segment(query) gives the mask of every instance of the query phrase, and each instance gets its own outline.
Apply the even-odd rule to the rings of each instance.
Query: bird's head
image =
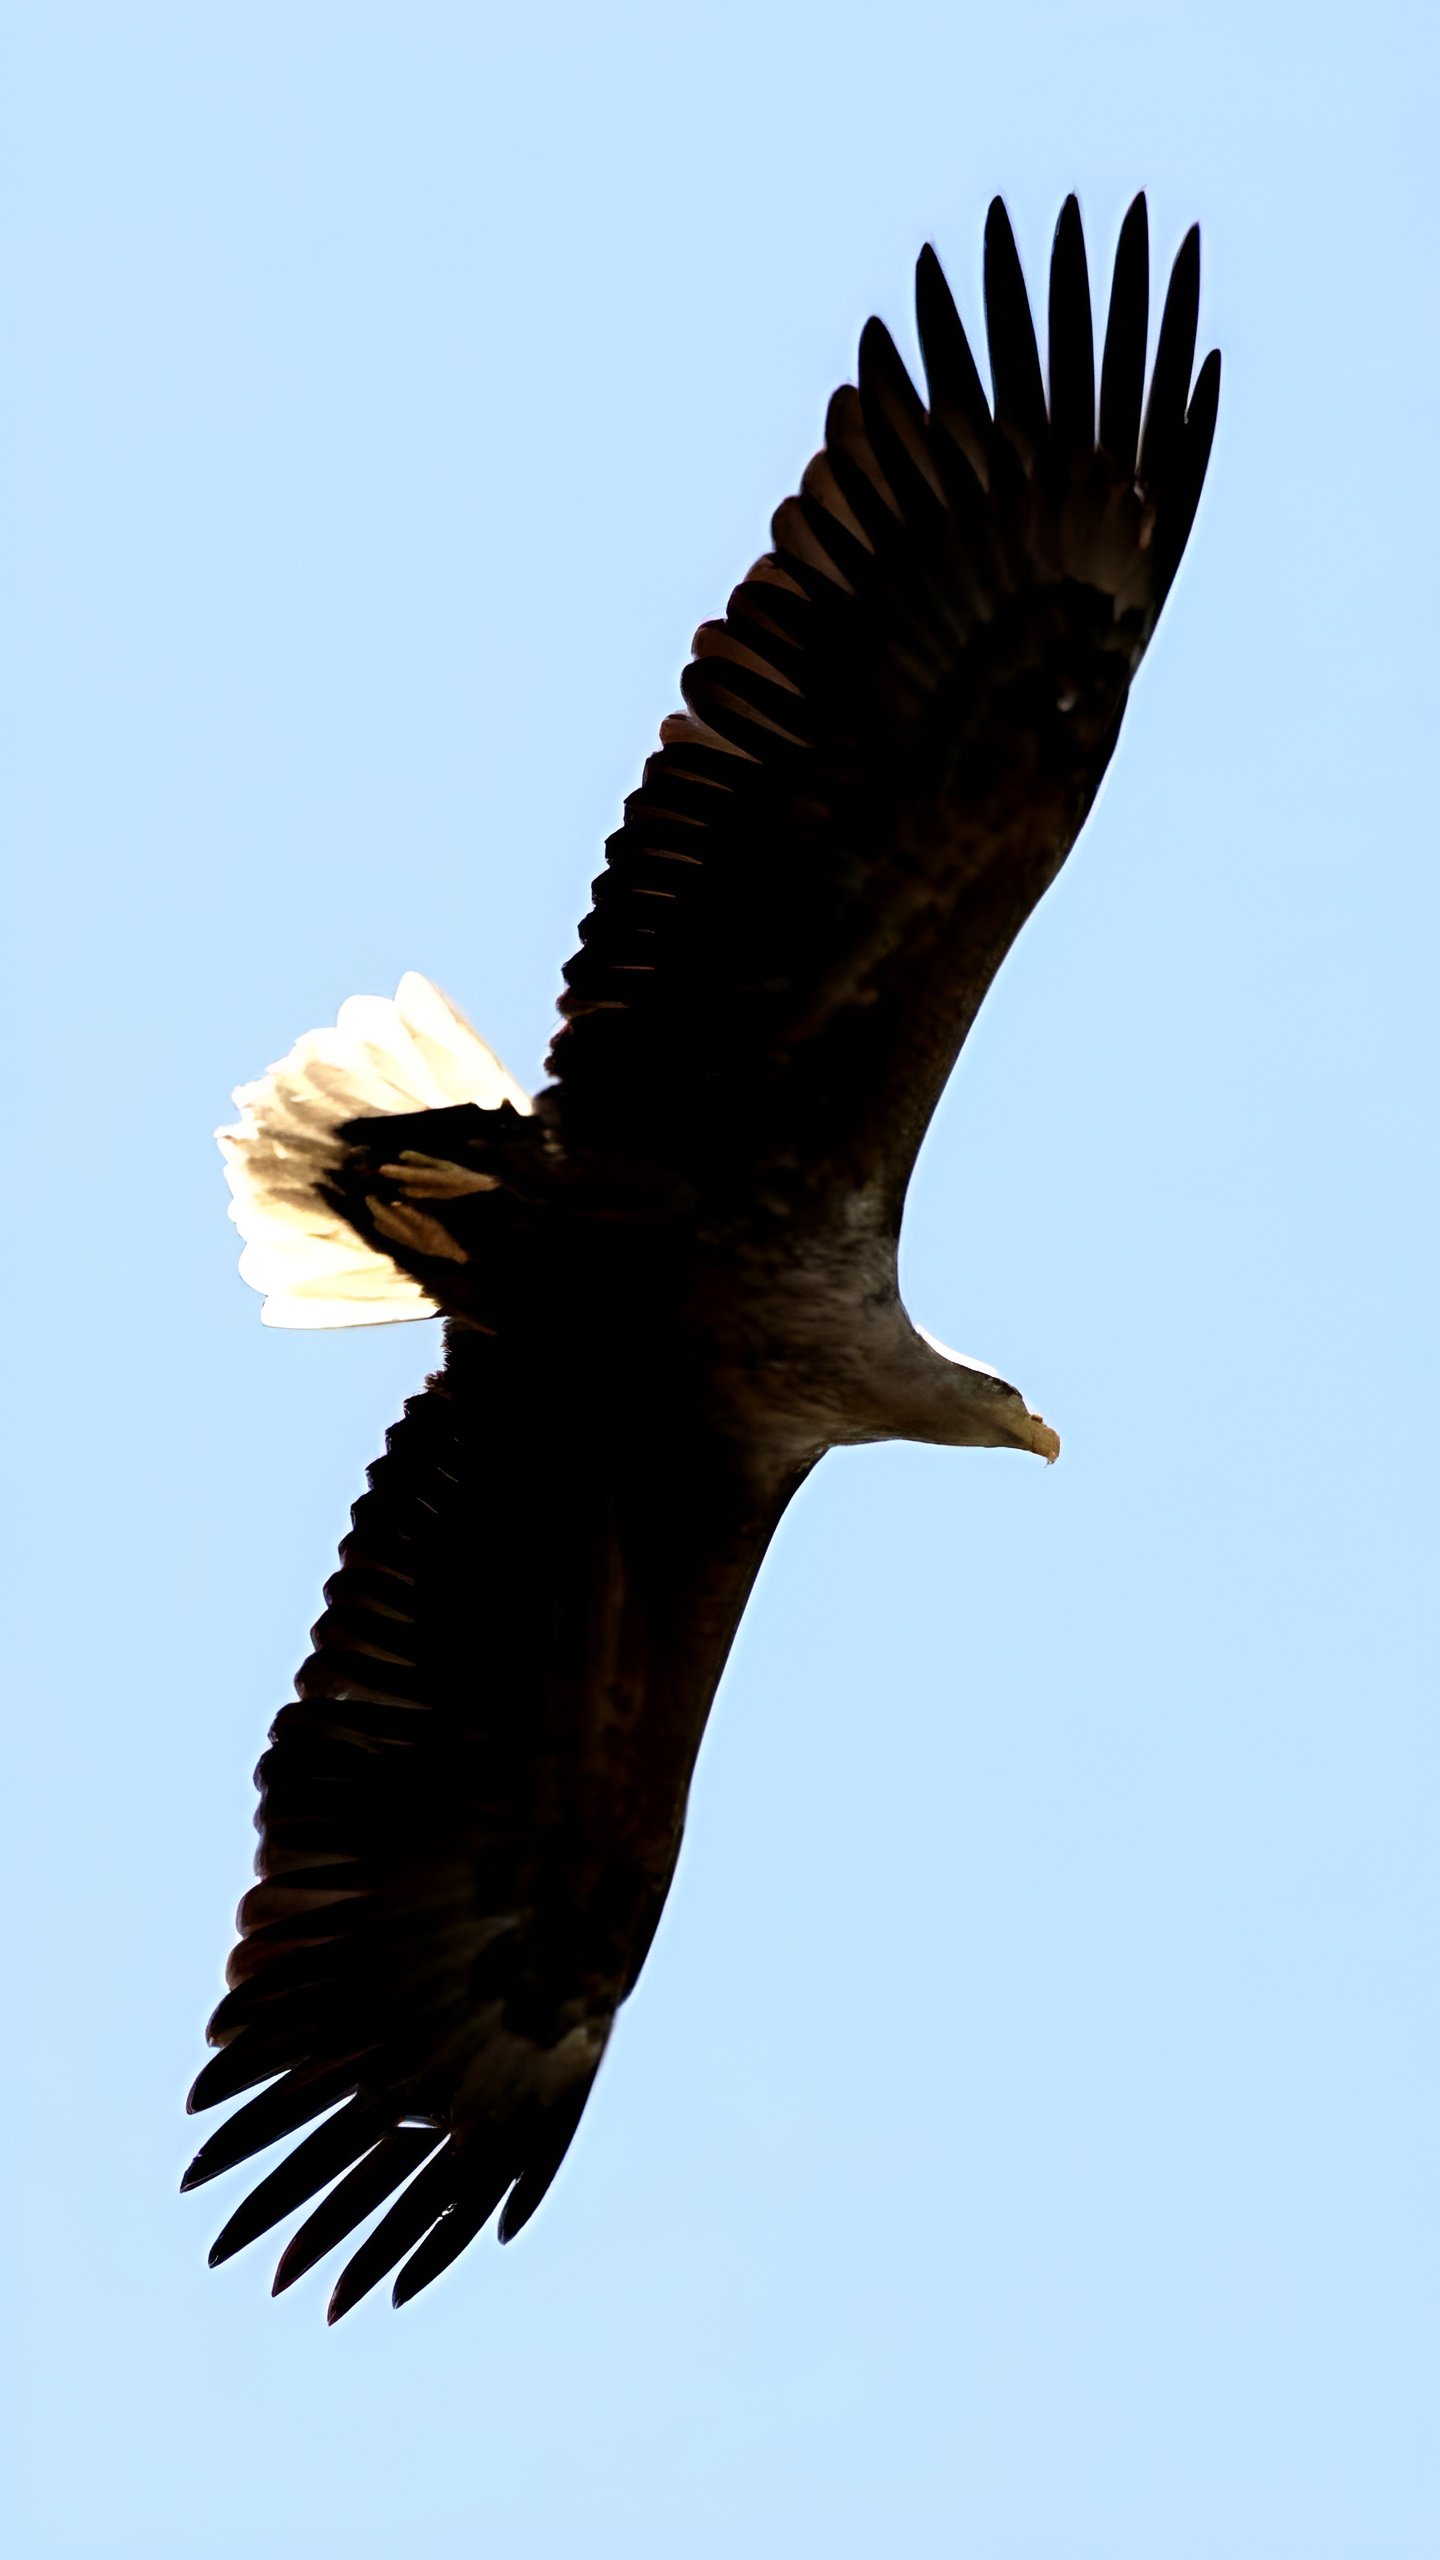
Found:
[[[1012,1448],[1033,1453],[1053,1464],[1061,1448],[1057,1432],[1027,1406],[1021,1393],[990,1367],[957,1354],[922,1327],[914,1327],[916,1342],[925,1347],[926,1400],[934,1427],[913,1430],[905,1435],[946,1445]]]

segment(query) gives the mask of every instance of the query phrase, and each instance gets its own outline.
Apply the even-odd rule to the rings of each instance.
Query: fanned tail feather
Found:
[[[507,1102],[520,1114],[530,1114],[533,1103],[456,1008],[425,977],[411,971],[401,978],[394,1000],[356,995],[342,1004],[335,1027],[306,1033],[261,1079],[235,1090],[240,1122],[217,1133],[233,1198],[230,1214],[245,1242],[240,1275],[265,1296],[262,1322],[287,1329],[324,1329],[421,1319],[441,1312],[421,1283],[360,1237],[332,1202],[328,1188],[342,1156],[338,1130],[357,1118],[402,1115],[468,1103],[492,1110]]]

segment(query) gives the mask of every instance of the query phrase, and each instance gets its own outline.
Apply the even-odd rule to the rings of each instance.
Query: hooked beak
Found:
[[[1047,1464],[1053,1464],[1059,1455],[1061,1444],[1059,1436],[1042,1418],[1026,1409],[1022,1419],[1017,1419],[1017,1436],[1020,1446],[1044,1458]]]

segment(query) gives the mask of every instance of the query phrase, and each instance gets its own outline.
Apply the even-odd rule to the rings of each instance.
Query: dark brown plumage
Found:
[[[774,519],[774,546],[697,636],[683,699],[607,847],[538,1102],[453,1100],[455,1077],[409,1109],[395,1071],[363,1094],[328,1065],[274,1070],[232,1146],[264,1218],[331,1259],[358,1254],[410,1313],[448,1316],[444,1368],[406,1409],[357,1507],[307,1660],[261,1764],[258,1869],[192,2107],[246,2097],[189,2171],[194,2185],[309,2127],[224,2226],[217,2262],[305,2206],[277,2290],[384,2209],[335,2285],[332,2319],[395,2268],[398,2303],[442,2271],[498,2208],[505,2239],[536,2209],[565,2153],[671,1883],[697,1745],[734,1630],[780,1513],[816,1458],[837,1442],[904,1436],[1055,1452],[1055,1438],[1012,1389],[923,1344],[898,1304],[894,1256],[906,1184],[926,1124],[989,982],[1081,826],[1115,745],[1129,687],[1189,536],[1216,420],[1218,357],[1192,382],[1199,267],[1193,230],[1175,263],[1146,404],[1147,258],[1143,199],[1122,227],[1098,386],[1083,236],[1073,197],[1058,222],[1049,289],[1048,394],[1009,220],[992,206],[984,251],[992,407],[932,250],[916,272],[927,406],[878,320],[863,331],[857,382],[830,402],[824,447]]]

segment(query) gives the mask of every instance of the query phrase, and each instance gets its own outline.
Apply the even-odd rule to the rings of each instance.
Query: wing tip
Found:
[[[1217,414],[1223,369],[1222,352],[1218,346],[1209,350],[1198,369],[1187,412],[1187,424],[1193,425],[1199,417],[1209,416],[1212,425]]]

